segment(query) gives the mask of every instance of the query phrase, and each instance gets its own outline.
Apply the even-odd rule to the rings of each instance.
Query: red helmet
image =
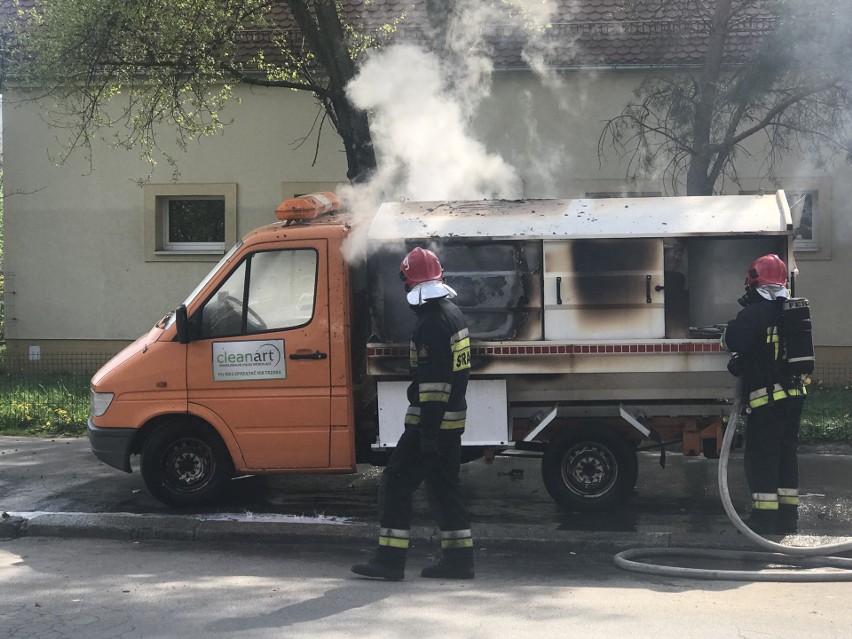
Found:
[[[407,291],[411,290],[416,285],[424,282],[442,279],[443,271],[442,267],[437,257],[432,251],[418,247],[408,253],[401,262],[400,269],[400,277],[404,283]]]
[[[787,282],[787,268],[785,263],[778,255],[772,254],[768,254],[755,259],[752,263],[747,274],[746,281],[746,285],[751,288],[755,288],[769,284],[785,286]]]

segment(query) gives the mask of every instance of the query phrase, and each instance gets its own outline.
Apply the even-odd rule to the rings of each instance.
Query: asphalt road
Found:
[[[303,544],[296,548],[279,544],[216,543],[75,539],[27,537],[0,542],[0,639],[152,639],[182,637],[236,637],[248,639],[387,638],[495,639],[525,637],[621,637],[633,639],[844,639],[850,636],[852,583],[797,584],[716,582],[647,577],[617,570],[607,556],[595,553],[546,552],[521,545],[505,550],[480,549],[476,580],[459,582],[421,579],[417,572],[430,559],[422,548],[413,550],[405,582],[361,580],[349,573],[348,566],[360,556],[348,546]]]
[[[175,510],[158,502],[147,492],[138,472],[127,474],[104,465],[91,454],[86,438],[49,440],[30,438],[0,437],[0,510],[24,518],[26,526],[13,528],[0,522],[0,537],[27,534],[144,538],[226,540],[235,534],[273,540],[280,538],[283,525],[299,538],[309,538],[321,529],[332,537],[347,536],[370,540],[375,534],[376,490],[380,469],[366,466],[353,475],[256,476],[233,481],[225,501],[215,507],[188,511]],[[669,453],[665,469],[660,467],[658,452],[640,453],[640,474],[635,494],[626,505],[608,513],[567,513],[553,503],[541,482],[538,459],[499,458],[489,465],[480,460],[463,466],[462,481],[477,537],[496,543],[501,540],[555,541],[581,547],[619,547],[668,545],[737,546],[744,542],[728,520],[721,505],[716,476],[718,461]],[[804,452],[801,456],[802,500],[800,528],[804,545],[823,543],[820,538],[852,535],[852,456],[844,454]],[[737,450],[730,461],[730,482],[734,504],[744,513],[748,497],[742,473],[741,453]],[[432,523],[423,494],[417,497],[415,526],[421,527],[421,534],[431,537]],[[309,530],[304,523],[319,524]]]
[[[10,516],[0,518],[0,638],[105,638],[226,636],[231,637],[515,637],[530,633],[548,637],[582,634],[661,639],[736,637],[740,639],[837,639],[851,636],[850,583],[756,583],[653,576],[621,570],[612,563],[613,553],[634,547],[753,548],[731,525],[721,507],[716,482],[717,461],[671,455],[664,470],[656,453],[641,453],[639,482],[631,502],[611,513],[584,514],[563,512],[547,497],[535,459],[499,459],[489,465],[477,462],[464,466],[462,476],[476,539],[476,580],[460,582],[421,579],[418,568],[435,560],[438,546],[423,495],[419,495],[406,581],[395,583],[358,579],[348,567],[365,559],[374,547],[377,468],[363,467],[355,475],[255,477],[235,480],[223,505],[191,512],[170,509],[149,496],[138,473],[124,474],[96,461],[85,439],[55,440],[4,437],[0,439],[0,511]],[[852,529],[852,455],[808,452],[802,453],[802,534],[779,541],[806,546],[840,542]],[[739,453],[730,462],[734,502],[743,510],[747,499]],[[723,569],[754,568],[739,562],[685,560],[687,565]]]

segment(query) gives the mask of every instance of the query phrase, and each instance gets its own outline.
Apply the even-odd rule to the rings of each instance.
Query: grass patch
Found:
[[[823,386],[818,384],[808,388],[809,394],[804,407],[800,436],[800,442],[809,444],[826,443],[852,443],[852,387],[848,386],[842,387]]]
[[[41,375],[36,379],[0,373],[0,434],[50,437],[63,436],[81,436],[86,434],[89,406],[88,377],[61,374]]]
[[[53,437],[62,436],[85,436],[89,414],[89,375],[46,373],[36,375],[12,374],[4,370],[4,345],[0,344],[0,435]],[[801,442],[807,444],[842,443],[852,444],[852,386],[828,386],[814,384],[809,387],[809,395],[805,405],[800,436]]]

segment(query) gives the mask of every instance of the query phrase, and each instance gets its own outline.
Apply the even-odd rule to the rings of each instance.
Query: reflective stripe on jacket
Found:
[[[405,420],[406,427],[417,427],[425,434],[437,434],[438,430],[464,432],[466,417],[466,403],[465,398],[471,364],[469,331],[464,316],[455,304],[445,298],[427,302],[416,309],[418,317],[410,345],[410,362],[412,381],[408,389],[409,408]]]
[[[805,387],[785,389],[781,384],[776,383],[770,388],[761,388],[749,393],[749,407],[755,408],[769,404],[772,401],[778,401],[793,396],[802,396],[807,394]]]

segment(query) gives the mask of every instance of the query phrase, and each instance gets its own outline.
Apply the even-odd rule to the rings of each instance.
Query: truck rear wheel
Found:
[[[635,451],[631,445],[615,431],[607,428],[568,430],[559,435],[547,446],[542,461],[542,476],[547,491],[557,504],[569,511],[588,511],[605,510],[626,500],[634,489],[638,475],[638,464]]]
[[[171,506],[182,507],[205,505],[215,501],[221,494],[233,472],[229,454],[224,444],[216,433],[202,426],[189,423],[171,423],[162,426],[152,433],[143,446],[141,456],[141,473],[147,488],[157,499]]]

